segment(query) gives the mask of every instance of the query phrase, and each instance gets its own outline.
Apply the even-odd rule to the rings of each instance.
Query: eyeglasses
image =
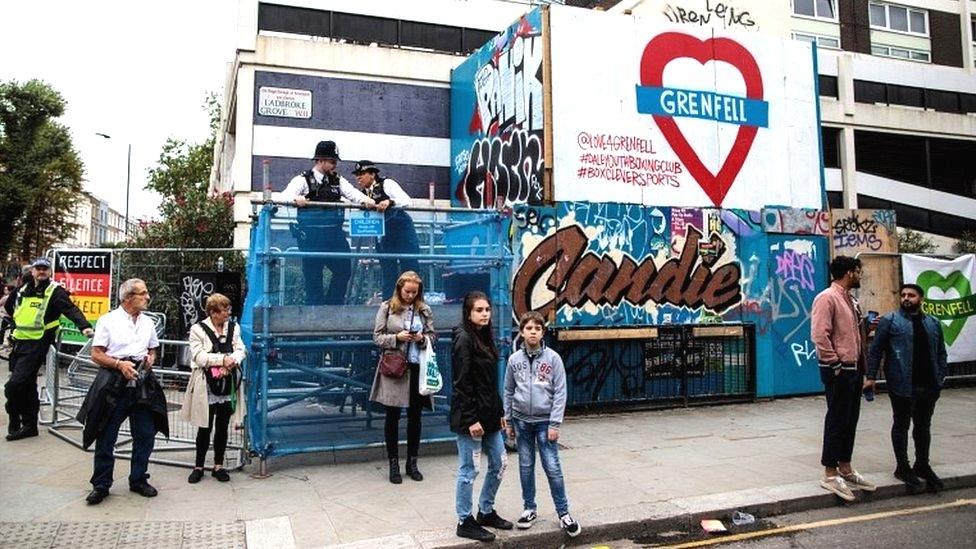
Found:
[[[141,296],[142,295],[148,295],[149,293],[148,289],[138,292],[133,292],[132,296],[133,295]]]

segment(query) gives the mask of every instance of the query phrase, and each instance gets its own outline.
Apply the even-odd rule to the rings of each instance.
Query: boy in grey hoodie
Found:
[[[544,345],[545,321],[540,313],[529,311],[521,317],[519,327],[524,346],[509,358],[505,376],[504,407],[508,436],[517,435],[520,475],[524,511],[516,523],[519,529],[529,529],[537,517],[535,497],[535,454],[537,446],[562,529],[573,538],[581,532],[581,527],[571,516],[558,454],[558,440],[567,398],[566,379],[563,363],[559,354]]]

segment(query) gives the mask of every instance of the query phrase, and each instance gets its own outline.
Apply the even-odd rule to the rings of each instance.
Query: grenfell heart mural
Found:
[[[822,209],[823,201],[814,59],[809,45],[765,36],[730,34],[726,36],[655,24],[645,19],[611,14],[589,17],[564,9],[551,9],[553,150],[553,192],[555,201],[609,201],[675,207],[738,208],[756,211],[768,206]]]
[[[922,311],[940,320],[947,348],[949,363],[976,359],[976,321],[971,319],[976,313],[976,297],[973,293],[973,286],[976,279],[976,261],[972,254],[949,261],[905,254],[902,259],[903,277],[906,282],[913,282],[922,287],[925,297],[922,307]]]

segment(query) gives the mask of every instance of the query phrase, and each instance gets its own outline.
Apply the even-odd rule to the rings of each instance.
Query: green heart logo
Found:
[[[945,339],[948,345],[952,345],[958,336],[969,317],[974,313],[974,305],[976,298],[972,293],[970,281],[959,271],[954,271],[946,276],[932,270],[927,270],[918,275],[916,283],[924,289],[926,300],[923,306],[923,311],[936,317],[943,323]],[[931,288],[937,288],[945,292],[955,288],[960,297],[954,299],[928,300],[928,294]]]

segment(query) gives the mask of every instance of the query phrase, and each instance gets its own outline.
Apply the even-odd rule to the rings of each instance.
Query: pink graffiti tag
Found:
[[[810,256],[804,253],[799,253],[791,250],[787,250],[776,257],[777,263],[776,275],[781,277],[786,282],[797,282],[801,289],[813,291],[815,289],[814,276],[815,270],[813,262]]]

